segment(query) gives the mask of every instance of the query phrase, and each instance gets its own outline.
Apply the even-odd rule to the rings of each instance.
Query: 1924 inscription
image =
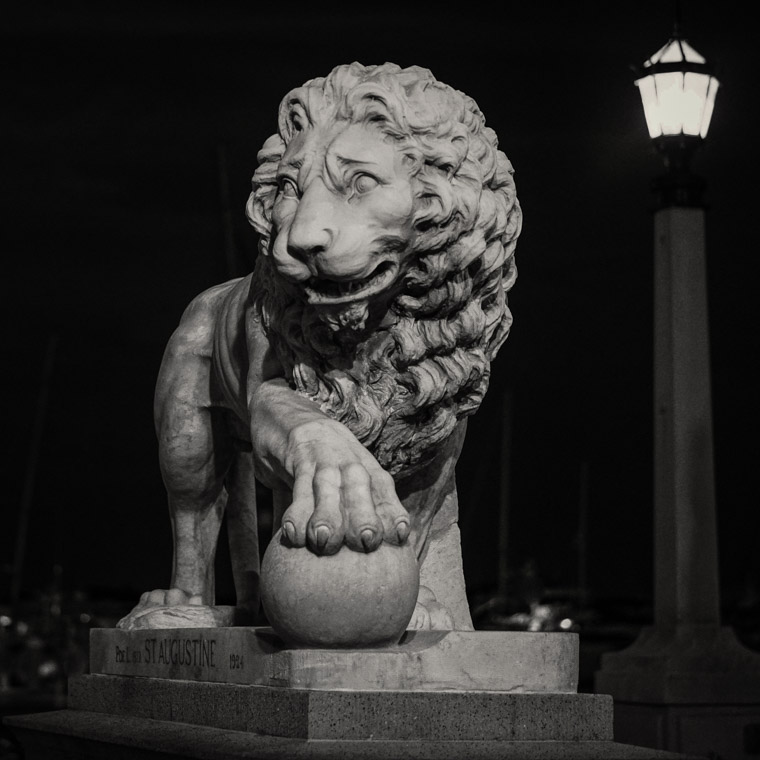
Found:
[[[200,636],[195,638],[179,638],[173,637],[157,638],[150,638],[143,640],[141,648],[133,649],[127,645],[123,647],[115,644],[115,662],[123,663],[158,664],[216,668],[215,654],[216,640]],[[233,665],[233,660],[231,655],[230,660],[230,669],[237,667],[242,667],[242,655],[237,658],[240,662]]]

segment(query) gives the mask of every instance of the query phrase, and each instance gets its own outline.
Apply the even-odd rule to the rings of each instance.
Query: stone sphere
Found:
[[[381,646],[397,643],[409,623],[415,607],[419,588],[419,571],[414,551],[410,544],[399,546],[385,542],[376,550],[368,553],[353,551],[344,545],[337,553],[327,556],[317,555],[307,548],[293,548],[278,530],[266,550],[261,567],[261,592],[264,609],[271,626],[287,644],[297,647],[338,648]]]

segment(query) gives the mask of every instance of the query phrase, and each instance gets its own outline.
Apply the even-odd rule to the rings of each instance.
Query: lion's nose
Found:
[[[332,239],[331,231],[317,225],[295,225],[291,227],[287,245],[288,253],[295,258],[305,261],[325,252],[329,249]]]
[[[304,192],[289,231],[287,248],[290,255],[304,261],[327,251],[332,244],[334,235],[333,226],[331,222],[334,210],[330,201],[329,193],[321,182],[313,182]]]

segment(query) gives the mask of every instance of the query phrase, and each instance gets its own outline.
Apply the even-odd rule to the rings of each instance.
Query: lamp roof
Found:
[[[666,63],[677,63],[684,62],[702,64],[706,64],[706,59],[693,48],[686,40],[677,36],[672,38],[643,64],[646,67]]]
[[[702,73],[714,76],[714,67],[685,39],[676,31],[667,43],[645,61],[642,66],[635,69],[639,77],[643,77],[666,72],[683,71],[689,71]]]

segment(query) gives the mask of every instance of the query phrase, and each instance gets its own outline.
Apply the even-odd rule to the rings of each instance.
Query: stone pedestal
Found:
[[[741,646],[730,629],[716,626],[681,626],[671,629],[646,628],[635,643],[624,651],[602,655],[602,669],[596,674],[595,691],[614,696],[614,732],[617,740],[673,751],[715,757],[724,760],[753,760],[760,752],[760,656]]]
[[[450,760],[633,760],[683,760],[684,756],[608,741],[518,740],[514,741],[364,740],[306,740],[258,735],[248,732],[217,729],[167,721],[147,720],[70,710],[31,716],[19,716],[6,720],[25,748],[25,760],[47,760],[65,758],[136,760],[237,760]]]
[[[70,709],[204,726],[292,739],[315,740],[455,741],[612,741],[612,700],[598,695],[549,693],[513,693],[478,691],[419,691],[399,690],[365,691],[333,689],[298,689],[162,679],[92,675],[75,678],[70,687]]]
[[[446,758],[596,758],[608,760],[671,760],[679,756],[613,742],[612,699],[605,695],[577,694],[578,643],[575,634],[506,632],[408,632],[397,646],[366,650],[307,650],[286,648],[268,627],[146,631],[94,630],[91,636],[91,674],[70,680],[68,710],[32,716],[18,716],[5,720],[25,746],[27,760],[44,757],[55,746],[55,757],[194,758]]]
[[[615,738],[669,750],[715,756],[725,760],[749,760],[760,753],[760,656],[744,648],[720,622],[708,325],[704,208],[671,207],[658,210],[655,215],[655,335],[654,339],[655,443],[654,479],[655,617],[653,628],[644,630],[637,641],[624,651],[604,655],[594,690],[615,697]]]

